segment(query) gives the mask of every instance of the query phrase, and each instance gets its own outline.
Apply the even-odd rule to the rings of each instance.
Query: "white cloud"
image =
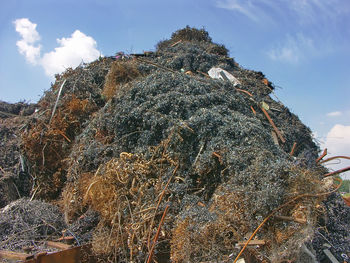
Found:
[[[287,35],[286,40],[281,44],[276,45],[274,48],[270,49],[267,53],[268,57],[273,60],[278,61],[286,62],[296,64],[307,54],[309,55],[317,52],[315,46],[314,48],[313,40],[307,37],[302,34],[298,34],[295,36]]]
[[[37,24],[32,23],[28,18],[22,18],[14,21],[16,31],[21,35],[22,39],[16,42],[19,52],[25,56],[28,62],[41,65],[44,69],[46,74],[53,77],[55,74],[63,72],[66,69],[70,67],[74,68],[82,62],[88,63],[93,61],[99,57],[101,53],[97,48],[97,42],[91,37],[86,35],[79,30],[75,30],[71,37],[65,38],[57,39],[58,45],[53,51],[46,53],[41,56],[40,52],[42,47],[36,43],[40,40],[40,35],[36,30]]]
[[[36,44],[36,42],[40,40],[40,36],[38,32],[36,30],[37,24],[35,24],[31,22],[26,18],[21,18],[23,19],[18,19],[13,22],[15,26],[16,31],[21,35],[22,39],[16,42],[16,44],[20,53],[26,57],[27,61],[31,63],[31,64],[35,64],[37,63],[39,58],[40,58],[40,54],[41,46]]]
[[[327,148],[329,157],[340,155],[350,156],[350,126],[340,125],[342,124],[337,124],[331,128],[327,135],[326,140],[323,147]],[[327,163],[327,167],[333,170],[337,170],[345,167],[350,166],[350,161],[345,160],[336,161]],[[350,178],[350,173],[347,171],[346,176]],[[342,175],[345,177],[345,174]]]
[[[342,112],[338,111],[333,111],[335,112],[330,112],[325,115],[329,117],[335,117],[343,115],[342,114]]]
[[[339,124],[335,124],[328,133],[326,139],[325,146],[328,150],[329,153],[333,155],[349,155],[350,157],[350,126],[346,126]]]
[[[44,68],[47,75],[52,75],[63,72],[66,68],[71,67],[73,68],[79,65],[82,61],[88,63],[93,61],[98,58],[101,54],[99,50],[97,50],[97,44],[95,40],[91,37],[86,35],[78,30],[76,30],[71,36],[70,38],[57,39],[59,46],[52,51],[43,55],[41,63]]]
[[[36,30],[37,24],[35,24],[29,21],[29,19],[25,18],[21,18],[23,19],[18,19],[14,21],[15,26],[16,30],[22,37],[24,41],[30,44],[32,44],[39,40],[40,40],[40,38],[39,34]]]

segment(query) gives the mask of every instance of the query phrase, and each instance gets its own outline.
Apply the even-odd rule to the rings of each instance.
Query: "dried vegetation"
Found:
[[[106,79],[102,94],[106,99],[110,99],[117,95],[117,93],[121,86],[137,78],[140,74],[135,63],[129,60],[130,61],[117,61],[113,62],[109,71],[106,77]]]

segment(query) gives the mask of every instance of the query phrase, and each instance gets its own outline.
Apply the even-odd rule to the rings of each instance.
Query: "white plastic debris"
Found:
[[[234,86],[238,86],[236,85],[240,84],[239,80],[233,76],[233,75],[226,71],[220,68],[218,68],[212,67],[208,72],[209,76],[214,79],[218,79],[230,81]]]
[[[261,107],[265,109],[267,112],[270,108],[269,105],[263,101],[261,103]]]

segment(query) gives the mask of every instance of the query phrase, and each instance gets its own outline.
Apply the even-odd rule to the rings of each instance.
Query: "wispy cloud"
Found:
[[[343,115],[342,114],[342,112],[338,111],[333,111],[335,112],[330,112],[325,115],[329,117],[335,117]]]
[[[65,38],[57,39],[59,46],[52,51],[44,54],[41,57],[41,46],[37,43],[41,38],[39,34],[36,30],[37,24],[32,23],[28,18],[22,18],[14,21],[17,32],[21,35],[22,39],[16,42],[16,44],[20,53],[25,56],[27,61],[35,65],[40,65],[44,68],[45,72],[48,76],[53,76],[58,73],[62,72],[66,69],[70,67],[74,68],[82,62],[90,62],[98,58],[102,54],[97,48],[97,42],[91,37],[86,35],[77,29],[69,38]]]
[[[290,0],[285,2],[289,4],[287,5],[290,10],[294,12],[294,14],[298,16],[298,23],[316,23],[321,20],[329,22],[337,19],[339,15],[349,13],[350,11],[350,7],[348,3],[341,0]]]
[[[344,23],[350,15],[350,6],[347,1],[339,0],[237,0],[215,0],[216,7],[226,9],[244,15],[252,21],[263,27],[268,28],[275,27],[276,29],[283,30],[288,35],[283,39],[275,40],[271,38],[271,47],[265,52],[271,60],[296,64],[303,60],[307,60],[313,57],[323,56],[346,47],[349,31],[344,30]]]
[[[238,12],[245,15],[256,22],[260,21],[260,17],[268,17],[271,10],[279,12],[281,16],[285,16],[287,14],[291,15],[297,23],[316,23],[321,20],[326,20],[328,21],[337,19],[337,16],[341,14],[345,14],[350,12],[350,6],[346,1],[338,0],[291,0],[287,1],[283,0],[216,0],[216,7],[222,8]]]
[[[258,19],[256,12],[258,11],[256,6],[250,1],[249,0],[245,1],[239,0],[220,0],[216,2],[217,7],[234,11],[236,11],[246,16],[255,21],[259,20]]]
[[[40,56],[41,45],[35,44],[40,40],[40,36],[36,29],[37,25],[31,22],[26,18],[21,18],[23,19],[18,19],[13,22],[15,26],[15,30],[19,33],[22,38],[22,39],[16,42],[19,52],[25,56],[27,61],[32,64],[37,64],[38,59]]]
[[[267,52],[268,57],[273,60],[296,64],[302,59],[306,53],[311,54],[316,52],[316,48],[314,46],[313,40],[307,37],[302,34],[299,34],[295,36],[287,35],[286,39],[281,43],[277,44]]]

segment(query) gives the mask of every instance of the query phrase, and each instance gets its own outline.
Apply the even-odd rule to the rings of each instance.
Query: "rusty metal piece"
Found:
[[[293,156],[294,154],[297,143],[295,142],[294,141],[290,154],[290,156]]]
[[[34,256],[29,254],[16,252],[5,250],[0,250],[0,259],[7,259],[18,260],[22,260],[22,261],[30,259],[34,257]]]
[[[346,204],[346,205],[350,207],[350,197],[346,198],[347,197],[343,197],[344,201]]]
[[[335,157],[331,157],[324,160],[320,162],[321,164],[332,160],[339,159],[345,159],[350,160],[350,157],[348,156],[333,156]]]
[[[256,115],[256,112],[254,108],[252,107],[254,106],[250,106],[251,109],[254,115]]]
[[[199,201],[197,204],[198,206],[205,207],[205,204]]]
[[[250,246],[265,245],[266,243],[266,241],[264,240],[251,240],[250,242],[249,240],[248,246]],[[238,241],[236,245],[241,247],[245,245],[247,241]]]
[[[160,222],[155,236],[153,242],[153,244],[149,253],[147,263],[150,263],[152,260],[153,255],[155,247],[156,246],[160,231],[166,215],[169,208],[169,205],[167,205],[164,211]]]
[[[342,173],[343,173],[350,170],[350,166],[348,167],[334,171],[335,172],[331,172],[329,173],[324,175],[324,177],[326,177],[336,175]]]
[[[321,156],[320,157],[316,159],[316,163],[317,163],[324,158],[327,154],[327,148],[325,148]]]
[[[201,71],[196,70],[198,71],[196,72],[198,73],[209,79],[211,78],[208,74]]]
[[[47,241],[47,246],[55,248],[62,250],[65,250],[71,248],[71,245],[66,244],[61,242]]]
[[[47,254],[47,252],[40,253],[34,256],[36,257],[28,260],[23,263],[63,263],[61,262],[68,263],[77,263],[84,262],[89,263],[96,262],[95,258],[91,256],[91,245],[89,244],[68,249],[53,253]]]
[[[253,97],[253,95],[249,92],[245,90],[237,88],[236,89],[236,90],[241,92],[245,93],[250,96]]]
[[[176,42],[171,45],[170,47],[173,47],[182,42],[182,40],[180,40]]]
[[[43,260],[41,259],[47,255],[47,252],[41,252],[37,254],[34,256],[34,258],[35,262],[39,262],[37,263],[43,262],[40,260]]]
[[[217,157],[220,164],[222,165],[223,163],[222,158],[220,154],[216,152],[214,152],[213,151],[212,156]]]
[[[278,129],[265,109],[262,107],[260,107],[263,112],[267,118],[269,122],[278,136],[280,140],[284,143],[286,142],[286,141],[279,130]]]

